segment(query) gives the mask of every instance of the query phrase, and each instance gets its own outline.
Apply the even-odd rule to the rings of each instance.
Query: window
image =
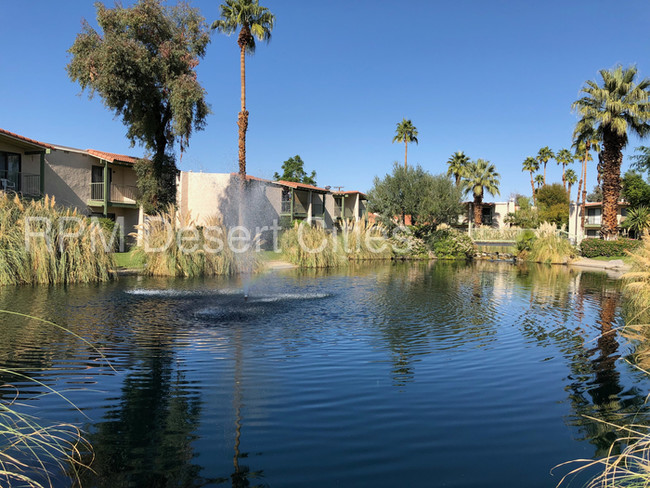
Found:
[[[587,219],[586,223],[589,225],[601,225],[601,208],[588,208],[587,211]]]
[[[20,191],[21,154],[0,151],[0,181],[1,184],[0,189],[5,190],[10,189],[16,191]]]

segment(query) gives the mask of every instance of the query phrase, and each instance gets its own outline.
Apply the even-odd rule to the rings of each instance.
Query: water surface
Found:
[[[314,487],[351,486],[554,487],[566,469],[551,473],[553,467],[569,459],[602,456],[616,436],[614,429],[585,416],[621,423],[635,415],[637,423],[645,419],[644,401],[650,382],[624,360],[633,347],[615,329],[622,325],[619,284],[602,274],[539,266],[519,268],[508,264],[407,263],[356,268],[338,272],[288,270],[255,277],[245,302],[241,279],[173,280],[130,278],[111,284],[45,288],[7,288],[0,290],[0,307],[51,320],[89,340],[101,353],[67,333],[30,319],[1,315],[0,367],[17,369],[65,394],[81,411],[31,383],[6,375],[1,380],[20,387],[26,410],[53,422],[72,421],[84,427],[95,450],[94,473],[85,474],[84,487],[173,487],[224,486]],[[57,479],[58,487],[71,485],[64,475]],[[5,387],[5,399],[14,392]]]

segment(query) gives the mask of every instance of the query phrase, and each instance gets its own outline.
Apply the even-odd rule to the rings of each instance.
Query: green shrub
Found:
[[[437,258],[442,259],[471,259],[475,251],[472,239],[466,234],[450,228],[442,228],[430,234],[429,239],[427,243],[429,247],[434,253]]]
[[[587,238],[582,241],[580,245],[580,254],[586,258],[602,257],[624,256],[628,251],[632,252],[638,249],[641,245],[641,241],[632,239],[619,238],[619,239],[607,241],[605,240],[593,238]]]
[[[516,248],[518,253],[527,252],[531,251],[534,242],[536,238],[535,232],[531,230],[526,230],[521,232],[517,238],[516,243]]]

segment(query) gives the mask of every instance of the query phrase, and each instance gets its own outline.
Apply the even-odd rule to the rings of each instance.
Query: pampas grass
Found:
[[[372,260],[390,260],[393,256],[392,246],[386,237],[386,228],[381,225],[374,225],[361,221],[345,221],[342,230],[338,232],[329,232],[317,226],[311,226],[304,222],[296,222],[292,228],[284,232],[280,240],[280,244],[284,257],[292,263],[302,267],[311,268],[323,268],[347,266],[351,262],[358,262]]]
[[[148,247],[138,246],[134,252],[134,258],[144,260],[144,273],[153,276],[191,277],[225,275],[256,271],[260,266],[260,262],[253,249],[257,241],[256,235],[248,251],[239,253],[227,244],[228,231],[218,217],[209,217],[205,226],[199,227],[189,213],[182,215],[171,206],[166,210],[146,219],[144,223],[138,226],[138,230],[147,239]]]
[[[540,263],[551,264],[566,264],[578,254],[568,240],[563,238],[558,235],[558,230],[555,224],[544,222],[535,232],[535,240],[532,242],[530,252],[528,253],[527,260]]]
[[[108,281],[111,277],[111,270],[114,266],[112,255],[103,248],[100,232],[104,232],[100,226],[92,223],[77,211],[56,206],[55,200],[46,196],[44,200],[24,202],[17,196],[10,198],[6,193],[0,193],[0,285],[31,284],[64,284]],[[67,238],[61,233],[78,231],[77,219],[81,220],[84,230],[79,237]],[[29,238],[27,243],[26,231],[45,232],[47,239],[40,237]],[[41,220],[30,222],[29,218]]]

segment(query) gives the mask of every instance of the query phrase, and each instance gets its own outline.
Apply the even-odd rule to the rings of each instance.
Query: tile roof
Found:
[[[363,198],[366,198],[366,194],[362,192],[358,191],[334,191],[333,194],[338,196],[339,195],[359,195]]]
[[[87,149],[86,152],[91,155],[96,157],[110,162],[114,162],[117,161],[133,164],[140,158],[137,158],[125,155],[113,153],[110,153],[93,149]]]
[[[29,138],[20,135],[0,128],[0,135],[4,134],[5,135],[18,140],[37,146],[48,149],[54,149],[50,144],[45,143]]]
[[[304,183],[291,182],[283,180],[279,180],[275,182],[281,185],[295,189],[306,190],[310,190],[325,193],[329,193],[328,189],[317,187],[313,185],[304,184]]]

